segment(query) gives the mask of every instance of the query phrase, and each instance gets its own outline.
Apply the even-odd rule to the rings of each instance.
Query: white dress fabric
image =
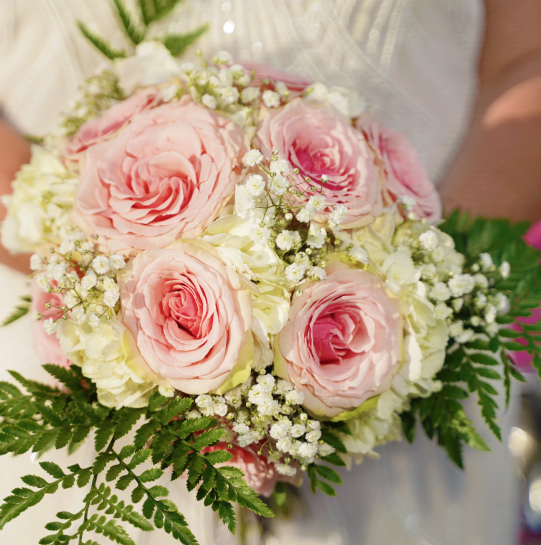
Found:
[[[160,30],[184,32],[208,21],[211,27],[196,45],[207,55],[226,49],[239,61],[250,60],[301,73],[315,80],[357,89],[384,122],[406,134],[416,146],[433,180],[438,181],[466,126],[476,88],[475,70],[483,21],[481,0],[185,0]],[[308,543],[390,545],[508,545],[515,540],[515,484],[508,447],[492,441],[493,453],[466,452],[467,474],[454,469],[439,448],[419,434],[413,447],[402,442],[380,448],[381,460],[367,460],[347,474],[336,501],[323,498],[307,500],[311,514],[276,528],[273,545]],[[0,113],[22,133],[41,134],[49,130],[86,76],[90,75],[103,59],[80,34],[74,24],[78,18],[120,47],[124,42],[109,0],[0,0]],[[0,541],[12,545],[31,545],[45,534],[44,524],[54,519],[54,513],[80,501],[84,492],[74,488],[51,497],[4,528]],[[37,377],[39,367],[29,339],[31,323],[28,317],[0,331],[0,379],[5,380],[9,368]],[[172,499],[178,503],[202,545],[234,543],[210,512],[187,494],[182,483],[172,484]],[[19,484],[20,475],[40,471],[27,454],[17,458],[0,457],[0,493],[3,497]],[[2,267],[0,271],[0,318],[6,315],[28,288],[23,276]],[[71,463],[90,464],[94,453],[90,442],[68,460],[59,452],[46,454],[65,467]],[[145,535],[130,531],[138,545],[169,544],[174,541],[160,531]],[[513,416],[512,410],[501,418],[505,436]]]

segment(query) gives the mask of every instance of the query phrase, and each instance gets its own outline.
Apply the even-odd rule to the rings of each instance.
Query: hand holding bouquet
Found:
[[[165,487],[148,485],[168,470],[235,531],[234,501],[266,517],[274,514],[257,495],[271,496],[278,481],[299,484],[306,472],[313,489],[332,495],[341,478],[334,468],[375,454],[376,446],[404,435],[412,441],[418,418],[429,436],[436,438],[457,465],[462,466],[462,445],[487,450],[459,401],[476,392],[485,422],[498,436],[494,380],[521,379],[507,351],[528,349],[539,367],[538,325],[525,325],[522,334],[501,326],[529,314],[541,296],[538,254],[519,239],[525,228],[456,214],[442,224],[440,200],[414,149],[402,135],[377,122],[356,92],[312,82],[265,67],[235,64],[225,52],[197,63],[179,62],[160,41],[141,41],[132,57],[120,57],[87,81],[74,108],[44,140],[15,180],[2,233],[4,244],[14,251],[32,251],[32,302],[40,357],[57,386],[30,381],[12,372],[27,392],[0,382],[0,453],[42,452],[48,448],[77,447],[94,430],[97,455],[91,467],[62,469],[51,461],[40,464],[53,480],[29,475],[0,508],[0,527],[61,486],[91,486],[80,512],[61,512],[41,543],[65,543],[93,530],[121,543],[134,543],[115,518],[143,529],[162,528],[183,543],[196,542]],[[113,495],[105,480],[130,491],[133,504],[144,500],[142,515]],[[119,451],[115,443],[134,430],[133,440]],[[149,459],[154,466],[141,472],[136,468]],[[94,504],[110,517],[90,513]],[[523,336],[526,346],[508,339]],[[80,520],[74,534],[67,530]]]

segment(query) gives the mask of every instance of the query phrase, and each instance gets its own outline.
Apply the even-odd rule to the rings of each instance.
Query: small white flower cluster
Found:
[[[273,150],[272,156],[268,161],[258,149],[251,149],[243,158],[244,165],[249,168],[259,168],[262,174],[249,174],[243,186],[237,188],[235,203],[236,215],[242,219],[250,222],[247,234],[255,244],[273,246],[286,262],[285,274],[288,281],[298,286],[308,280],[323,280],[326,275],[324,268],[327,264],[325,257],[332,236],[341,237],[340,226],[347,216],[347,206],[337,204],[330,214],[327,228],[314,222],[315,214],[326,207],[326,199],[323,193],[324,185],[328,180],[326,176],[322,176],[320,191],[316,189],[311,181],[308,188],[315,192],[306,199],[304,204],[299,205],[296,198],[305,196],[307,189],[302,191],[295,186],[294,177],[298,173],[298,169],[293,169],[289,161],[278,158],[277,151]],[[352,247],[350,254],[351,259],[365,265],[368,261],[368,253],[360,247]]]
[[[466,343],[472,339],[476,333],[487,333],[490,337],[497,333],[496,316],[506,311],[508,304],[506,296],[494,289],[494,282],[498,277],[505,278],[510,274],[510,266],[506,261],[497,269],[490,255],[485,253],[480,255],[478,263],[473,264],[467,272],[463,271],[461,264],[448,262],[446,258],[449,253],[449,248],[445,246],[445,239],[441,237],[441,232],[425,226],[420,236],[404,239],[402,242],[409,250],[421,273],[421,279],[427,287],[428,298],[435,304],[435,318],[448,321],[450,335],[459,343]]]
[[[320,421],[310,418],[300,409],[304,399],[302,392],[297,391],[291,383],[282,379],[277,379],[271,374],[260,374],[255,378],[253,374],[242,384],[220,395],[208,394],[200,395],[194,400],[198,410],[190,411],[188,416],[192,418],[200,416],[213,416],[223,419],[224,426],[233,432],[233,439],[240,447],[244,447],[266,441],[269,460],[275,464],[276,469],[280,474],[292,476],[296,473],[296,468],[290,464],[293,460],[303,467],[314,462],[315,458],[327,456],[335,450],[321,439]]]
[[[41,289],[50,293],[55,292],[62,296],[64,305],[57,310],[62,311],[62,318],[71,320],[79,326],[86,322],[94,329],[100,325],[102,316],[110,320],[113,315],[120,296],[116,275],[126,264],[123,256],[116,254],[108,256],[98,254],[93,243],[87,241],[84,233],[77,233],[63,242],[58,249],[52,248],[53,254],[50,258],[40,254],[34,254],[31,258],[31,267],[36,273],[36,282]],[[55,325],[53,318],[43,321],[43,327],[48,334],[54,333]]]

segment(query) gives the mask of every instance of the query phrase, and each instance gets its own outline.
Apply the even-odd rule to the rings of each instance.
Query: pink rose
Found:
[[[390,204],[405,196],[412,197],[416,202],[414,210],[418,219],[426,218],[429,222],[441,219],[442,210],[440,197],[434,185],[430,180],[416,150],[403,134],[388,128],[383,124],[373,120],[370,116],[361,116],[357,121],[358,128],[362,130],[370,144],[377,153],[381,162],[384,173],[384,191],[385,205]]]
[[[65,150],[65,154],[69,159],[82,152],[91,146],[110,138],[126,124],[137,113],[158,104],[158,90],[154,87],[149,87],[110,107],[102,117],[88,121],[80,127],[67,146]]]
[[[226,450],[232,454],[233,458],[227,462],[215,464],[217,468],[223,465],[232,466],[241,470],[245,475],[243,478],[249,486],[253,488],[256,493],[267,497],[271,496],[278,481],[285,481],[300,487],[302,480],[302,473],[298,470],[295,476],[289,477],[279,474],[275,468],[275,464],[269,461],[265,453],[259,454],[260,444],[241,447],[233,444],[232,448],[226,448],[226,443],[222,443],[213,447],[206,447],[201,451],[204,453],[219,450]]]
[[[286,159],[300,171],[295,177],[297,187],[304,190],[313,185],[319,188],[322,175],[328,176],[328,182],[324,184],[324,189],[327,205],[322,211],[316,214],[315,221],[326,222],[333,205],[344,204],[348,209],[348,216],[343,225],[349,227],[359,227],[371,222],[380,212],[381,191],[378,181],[372,153],[363,135],[344,120],[324,110],[314,108],[298,97],[282,109],[269,111],[256,134],[256,146],[260,146],[267,156],[271,155],[273,149],[277,149],[279,159]],[[314,193],[309,188],[306,197],[299,202],[304,202]],[[304,183],[306,176],[314,182],[309,184]]]
[[[242,64],[246,70],[255,72],[255,78],[251,80],[250,85],[255,86],[274,89],[276,83],[281,82],[285,84],[290,92],[290,97],[300,96],[313,82],[304,76],[293,72],[278,70],[266,65],[252,62],[246,62]],[[263,85],[263,80],[268,80],[270,85]]]
[[[49,335],[44,331],[43,322],[45,319],[52,318],[55,320],[61,318],[63,313],[55,307],[63,307],[64,303],[62,295],[55,292],[49,293],[41,289],[37,284],[36,280],[33,279],[30,286],[32,303],[30,311],[41,314],[43,318],[33,323],[33,333],[36,350],[42,364],[54,364],[66,367],[70,367],[70,362],[61,349],[60,342],[55,334]],[[47,302],[51,304],[52,308],[46,308]]]
[[[388,389],[392,379],[401,364],[401,345],[402,319],[394,303],[387,294],[383,283],[367,271],[335,268],[324,281],[314,283],[303,289],[303,296],[295,298],[291,307],[289,320],[279,336],[278,345],[283,361],[278,360],[277,372],[290,380],[305,396],[304,406],[316,414],[332,417],[344,411],[355,409],[368,399]]]
[[[123,271],[119,280],[121,295],[123,321],[135,337],[140,353],[152,370],[169,381],[176,389],[189,394],[203,394],[218,388],[228,378],[238,361],[252,323],[252,309],[250,292],[242,288],[240,277],[230,268],[223,265],[210,245],[201,243],[176,243],[174,249],[151,250],[138,254]]]
[[[187,98],[180,103],[163,105],[134,115],[130,124],[115,138],[89,148],[75,203],[74,219],[87,234],[98,234],[100,242],[112,252],[126,251],[132,248],[139,250],[165,247],[177,239],[197,236],[217,217],[225,202],[234,190],[240,170],[239,165],[245,150],[242,130],[226,118],[192,102]]]

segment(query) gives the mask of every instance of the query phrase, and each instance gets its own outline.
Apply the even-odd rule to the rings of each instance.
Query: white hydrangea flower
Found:
[[[291,427],[290,432],[291,437],[295,438],[299,438],[300,437],[306,433],[306,428],[304,425],[300,424],[296,423],[298,424],[295,424]]]
[[[481,253],[479,257],[481,262],[481,266],[484,271],[489,271],[493,265],[493,260],[490,254],[486,253]]]
[[[92,263],[92,267],[96,273],[102,275],[108,273],[110,270],[110,266],[109,261],[107,257],[103,255],[99,255],[93,259]]]
[[[299,405],[303,403],[304,401],[304,393],[296,390],[292,390],[285,395],[285,399],[289,404],[294,405]]]
[[[322,210],[325,206],[326,202],[326,197],[320,194],[318,194],[310,197],[308,202],[307,205],[312,207],[314,210],[318,211]]]
[[[264,375],[259,375],[256,380],[259,385],[260,383],[262,390],[268,392],[272,392],[273,389],[275,384],[275,379],[271,374],[268,374]]]
[[[51,335],[55,332],[56,328],[56,324],[53,320],[52,318],[49,318],[43,321],[43,328],[45,332],[47,335]]]
[[[264,103],[267,108],[275,108],[280,106],[281,100],[279,93],[269,90],[265,90],[262,95],[262,99]]]
[[[284,251],[289,251],[295,246],[299,244],[301,240],[300,234],[296,231],[292,231],[284,230],[277,236],[276,240],[276,244],[278,248]]]
[[[368,252],[364,248],[357,246],[352,246],[348,251],[348,255],[355,261],[364,264],[368,264],[369,258]]]
[[[257,244],[266,244],[270,239],[271,234],[271,230],[267,227],[258,225],[255,225],[249,232],[249,238]]]
[[[298,451],[298,456],[301,458],[305,458],[305,459],[314,457],[318,452],[318,446],[314,444],[310,443],[303,443],[299,446]]]
[[[310,267],[307,272],[308,276],[317,278],[319,280],[323,280],[325,279],[327,274],[325,270],[321,267],[315,266],[314,267]]]
[[[434,315],[438,320],[444,320],[451,316],[453,314],[453,310],[444,303],[438,303],[435,308]]]
[[[294,263],[286,267],[285,271],[286,277],[288,281],[296,283],[303,279],[306,269],[306,268],[298,263]]]
[[[265,189],[265,181],[261,175],[256,174],[249,177],[246,182],[246,188],[249,194],[255,197],[259,197],[263,193]]]
[[[448,282],[448,286],[451,292],[454,297],[460,297],[465,294],[470,293],[474,289],[475,285],[475,279],[472,275],[468,274],[459,274],[452,277]]]
[[[309,206],[305,206],[297,213],[296,218],[299,222],[306,223],[310,222],[313,219],[315,215],[315,210]]]
[[[116,304],[119,298],[119,292],[116,290],[109,290],[104,293],[103,300],[103,304],[110,308],[113,308]]]
[[[503,261],[499,268],[499,269],[501,276],[505,279],[509,277],[511,268],[510,269],[510,265],[507,261]]]
[[[332,227],[336,227],[343,223],[347,217],[347,207],[341,204],[336,206],[334,210],[330,213],[329,218],[329,223]]]
[[[200,408],[207,408],[212,407],[213,403],[213,400],[211,396],[207,394],[202,394],[204,395],[199,395],[195,400],[196,405]]]
[[[288,179],[281,174],[276,174],[271,180],[270,189],[275,193],[280,196],[284,194],[289,188],[289,183]]]
[[[100,324],[100,320],[99,316],[95,313],[89,313],[87,316],[87,320],[90,326],[94,328],[99,326]]]
[[[289,161],[284,159],[278,159],[270,162],[269,168],[272,173],[277,175],[280,174],[289,174],[292,169],[291,165]]]
[[[122,270],[125,266],[126,265],[125,260],[123,256],[118,254],[114,254],[109,257],[109,262],[110,266],[113,271],[117,271]]]
[[[285,476],[292,477],[297,473],[297,469],[288,464],[278,463],[275,464],[276,471],[280,474]]]
[[[448,286],[443,282],[437,282],[434,286],[430,291],[430,297],[437,301],[443,302],[448,300],[451,296],[451,292]]]
[[[318,428],[317,430],[313,430],[308,432],[305,437],[308,442],[312,443],[316,442],[320,439],[321,435],[321,432]]]
[[[204,106],[212,110],[216,109],[217,105],[217,99],[213,96],[207,93],[206,93],[201,97],[201,101]]]
[[[89,290],[96,286],[98,281],[98,277],[94,271],[95,270],[89,269],[81,281],[81,285],[83,289],[88,290]]]
[[[243,158],[243,163],[248,166],[252,167],[256,165],[256,164],[260,164],[263,159],[263,155],[262,154],[259,150],[255,149],[252,149],[246,153]]]

